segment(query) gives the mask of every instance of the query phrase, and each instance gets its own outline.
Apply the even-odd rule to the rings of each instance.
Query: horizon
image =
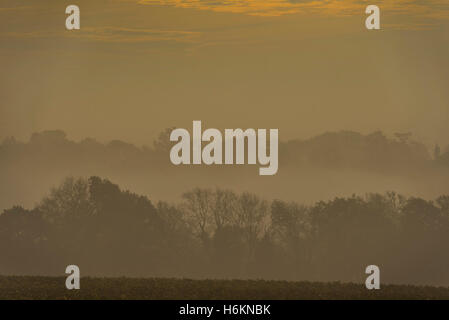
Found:
[[[398,132],[393,130],[391,133],[385,132],[381,130],[377,130],[364,132],[352,130],[340,129],[342,130],[327,130],[310,136],[294,137],[287,140],[283,140],[281,134],[279,137],[279,143],[285,144],[292,142],[303,142],[329,134],[333,134],[352,133],[360,135],[364,137],[379,133],[380,133],[388,139],[391,140],[398,140],[396,134],[410,134],[410,141],[419,143],[425,145],[429,152],[433,151],[435,146],[438,145],[442,148],[441,152],[445,152],[449,150],[449,139],[446,140],[441,144],[434,142],[425,143],[427,142],[415,136],[413,132]],[[154,135],[153,140],[140,144],[129,140],[125,140],[119,137],[114,137],[110,139],[101,140],[94,136],[84,135],[86,136],[73,137],[67,132],[61,128],[48,129],[32,132],[27,136],[22,139],[13,135],[9,136],[0,137],[0,144],[1,144],[11,138],[17,142],[22,143],[29,143],[34,135],[46,133],[55,133],[60,132],[65,134],[65,139],[71,142],[80,143],[87,140],[92,140],[101,144],[106,145],[112,142],[117,141],[127,143],[139,148],[154,148],[153,144],[158,140],[160,134],[164,133],[166,129],[175,128],[180,128],[182,127],[171,127],[166,128]],[[226,128],[216,128],[222,131]],[[235,128],[244,130],[248,128]]]

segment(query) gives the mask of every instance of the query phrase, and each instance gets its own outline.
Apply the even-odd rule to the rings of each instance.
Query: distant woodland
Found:
[[[176,167],[168,161],[170,145],[167,130],[149,147],[139,147],[120,141],[101,143],[91,139],[75,142],[68,139],[63,131],[49,131],[34,134],[27,143],[8,138],[0,145],[0,255],[0,275],[62,275],[68,264],[80,265],[83,275],[102,276],[143,276],[166,277],[267,279],[363,282],[365,266],[375,263],[382,269],[382,283],[449,285],[449,150],[436,146],[430,150],[404,133],[389,138],[379,132],[367,135],[351,132],[326,133],[308,140],[281,142],[279,173],[272,177],[260,177],[255,166],[206,167]]]
[[[309,204],[321,200],[329,200],[337,197],[374,192],[380,193],[395,190],[409,196],[419,196],[430,200],[449,190],[449,149],[444,146],[426,146],[413,140],[410,134],[397,134],[390,138],[380,132],[364,135],[354,132],[342,132],[326,133],[307,140],[295,140],[279,143],[279,172],[273,177],[259,177],[257,166],[244,165],[236,166],[176,166],[170,163],[169,152],[172,143],[168,140],[170,130],[166,129],[151,145],[139,147],[119,140],[102,143],[90,138],[78,142],[72,141],[61,131],[47,131],[33,134],[28,142],[17,141],[13,138],[7,138],[0,145],[0,210],[19,204],[32,208],[53,186],[59,185],[66,176],[100,176],[111,180],[123,187],[158,200],[177,201],[185,190],[195,187],[207,188],[212,187],[228,188],[238,192],[253,192],[269,199],[275,198]]]

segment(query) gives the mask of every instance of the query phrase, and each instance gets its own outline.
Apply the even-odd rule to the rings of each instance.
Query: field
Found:
[[[12,277],[0,276],[0,299],[92,299],[154,299],[158,300],[171,299],[203,300],[214,299],[254,300],[277,299],[296,300],[311,299],[315,300],[320,299],[449,299],[449,288],[444,288],[412,286],[385,285],[379,290],[368,291],[363,285],[357,284],[297,282],[250,280],[198,280],[176,279],[100,278],[81,278],[81,289],[69,291],[65,287],[65,277]]]

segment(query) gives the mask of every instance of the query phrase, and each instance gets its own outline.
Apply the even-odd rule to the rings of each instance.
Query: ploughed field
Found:
[[[449,288],[420,286],[390,285],[381,285],[381,290],[367,290],[363,284],[299,282],[249,280],[199,280],[177,279],[147,278],[81,278],[81,290],[67,290],[65,284],[66,277],[0,276],[0,299],[140,299],[168,299],[205,300],[212,299],[247,300],[284,299],[289,300],[314,299],[449,299]]]

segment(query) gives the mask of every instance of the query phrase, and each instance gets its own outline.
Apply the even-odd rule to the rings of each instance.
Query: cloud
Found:
[[[378,5],[386,12],[394,14],[404,14],[424,16],[430,18],[449,19],[449,1],[445,0],[376,0],[376,2],[364,0],[138,0],[139,4],[169,6],[183,8],[189,8],[219,12],[239,13],[248,15],[259,16],[279,16],[296,13],[321,13],[329,15],[361,15],[368,4],[374,4]]]
[[[390,30],[397,30],[395,31],[405,30],[426,31],[433,30],[436,28],[435,24],[427,23],[416,23],[412,25],[404,23],[388,23],[383,25],[384,28]]]
[[[23,38],[39,38],[62,37],[76,38],[94,41],[111,42],[136,43],[153,42],[194,42],[202,33],[197,32],[170,30],[160,30],[133,28],[113,27],[85,27],[75,31],[61,31],[57,32],[51,31],[21,32],[11,32],[1,33],[0,35],[4,37]]]
[[[7,13],[13,11],[25,10],[31,8],[31,6],[18,6],[14,7],[0,7],[0,13]]]
[[[84,28],[78,32],[71,32],[70,35],[76,37],[99,41],[112,42],[146,42],[163,41],[186,42],[193,42],[201,34],[198,32],[185,31],[169,30],[161,30],[145,29],[133,28],[111,27],[103,27],[99,28]]]

